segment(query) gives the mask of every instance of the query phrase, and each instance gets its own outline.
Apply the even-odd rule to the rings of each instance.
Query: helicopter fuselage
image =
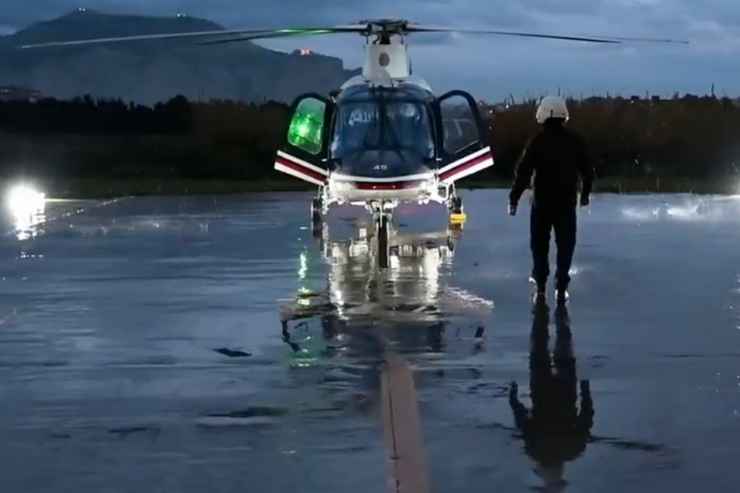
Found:
[[[327,204],[347,202],[364,204],[378,202],[393,204],[406,201],[443,201],[447,195],[447,186],[440,192],[435,169],[437,165],[435,141],[439,133],[434,120],[434,97],[431,91],[419,84],[407,84],[391,86],[378,86],[350,81],[336,99],[336,106],[330,128],[331,139],[327,163],[329,171],[325,192]]]
[[[326,121],[323,142],[326,151],[320,162],[310,162],[289,152],[279,151],[276,163],[276,169],[318,185],[324,211],[333,204],[361,205],[375,211],[387,211],[402,203],[448,203],[454,195],[454,181],[494,165],[490,148],[480,144],[477,108],[468,115],[459,108],[448,115],[442,114],[440,102],[425,82],[419,79],[392,80],[384,83],[376,83],[357,77],[347,82],[331,102],[332,108]],[[450,152],[452,143],[458,145],[457,152]]]

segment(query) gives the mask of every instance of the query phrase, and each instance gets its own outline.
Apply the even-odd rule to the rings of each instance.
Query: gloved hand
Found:
[[[514,203],[510,203],[508,208],[508,212],[510,216],[515,216],[517,212],[517,210],[518,204]]]
[[[509,397],[510,401],[515,400],[518,398],[518,385],[517,383],[512,381],[510,386],[509,393]]]
[[[590,200],[589,196],[583,195],[581,195],[580,203],[581,207],[585,207],[589,205],[590,204]]]

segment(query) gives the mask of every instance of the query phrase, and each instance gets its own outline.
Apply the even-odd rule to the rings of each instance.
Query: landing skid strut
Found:
[[[378,244],[377,255],[378,266],[382,269],[387,269],[389,266],[389,224],[392,219],[390,214],[385,212],[381,212],[377,214],[376,222],[377,240]]]

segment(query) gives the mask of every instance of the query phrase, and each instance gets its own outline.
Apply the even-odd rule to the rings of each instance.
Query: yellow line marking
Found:
[[[427,468],[419,415],[417,396],[412,372],[405,361],[396,355],[388,355],[381,377],[383,402],[383,419],[385,440],[389,459],[391,477],[389,483],[389,489],[394,493],[429,493],[428,472]]]

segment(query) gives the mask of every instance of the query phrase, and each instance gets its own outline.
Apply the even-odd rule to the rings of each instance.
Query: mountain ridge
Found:
[[[180,93],[191,99],[228,99],[252,101],[276,100],[288,101],[302,92],[326,93],[340,85],[358,71],[346,70],[341,59],[322,55],[302,56],[270,50],[250,42],[215,47],[199,45],[191,40],[164,40],[84,46],[18,50],[18,46],[25,44],[107,37],[164,33],[224,30],[223,26],[209,20],[182,15],[167,17],[103,13],[89,10],[78,10],[53,19],[32,24],[11,35],[0,37],[0,85],[12,84],[33,87],[52,97],[69,98],[85,94],[105,98],[116,98],[144,103],[160,101]]]

